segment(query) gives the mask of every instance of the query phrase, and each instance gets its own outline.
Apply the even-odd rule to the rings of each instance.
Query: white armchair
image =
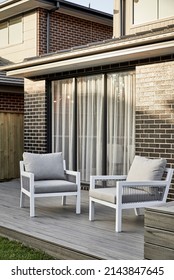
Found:
[[[135,209],[135,214],[138,215],[139,213],[139,208],[162,204],[166,201],[169,189],[173,174],[173,169],[169,168],[165,168],[166,164],[166,159],[150,159],[143,157],[136,156],[129,171],[128,176],[103,175],[90,177],[89,204],[89,219],[90,221],[94,220],[94,211],[95,203],[103,204],[104,205],[116,209],[116,215],[115,228],[116,232],[122,232],[122,210],[131,208]],[[101,183],[105,182],[105,186],[102,187]]]
[[[63,161],[61,153],[40,154],[28,153],[24,153],[23,156],[24,161],[20,161],[20,180],[21,184],[20,201],[20,207],[24,207],[24,195],[28,196],[30,200],[30,218],[35,216],[35,198],[56,197],[61,196],[63,206],[66,202],[66,196],[76,196],[76,214],[80,214],[81,209],[80,202],[81,197],[80,176],[80,172],[66,170],[65,165],[65,161]]]

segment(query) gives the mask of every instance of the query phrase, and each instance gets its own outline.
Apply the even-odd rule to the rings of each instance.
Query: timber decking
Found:
[[[144,254],[146,259],[157,260],[173,260],[174,258],[174,202],[168,202],[167,204],[161,205],[157,207],[150,207],[145,210],[145,244],[144,248],[145,254]]]
[[[19,208],[19,199],[20,191],[19,180],[12,180],[12,181],[0,183],[0,234],[22,241],[26,244],[45,251],[59,259],[96,259],[129,260],[144,259],[144,216],[135,216],[133,210],[126,210],[123,213],[123,232],[119,233],[115,233],[115,217],[114,210],[101,205],[96,205],[96,212],[95,221],[91,222],[88,219],[88,191],[82,191],[82,212],[79,216],[75,214],[75,204],[72,198],[67,198],[68,205],[62,207],[60,198],[47,198],[37,199],[36,204],[36,218],[29,218],[29,201],[27,197],[25,201],[26,208]]]

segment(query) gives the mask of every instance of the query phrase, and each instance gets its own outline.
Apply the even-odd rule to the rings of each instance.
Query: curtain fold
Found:
[[[135,153],[135,73],[126,72],[124,73],[116,73],[107,75],[107,174],[127,174]]]
[[[52,82],[53,104],[53,118],[52,125],[53,137],[52,148],[53,152],[62,152],[63,156],[66,161],[67,168],[73,170],[74,170],[75,146],[75,79],[65,79],[67,80],[54,81]]]
[[[104,116],[104,75],[95,75],[97,76],[82,77],[77,79],[77,134],[77,167],[81,174],[82,181],[90,181],[90,175],[97,174],[102,174],[103,158],[103,136],[104,122],[103,124]]]

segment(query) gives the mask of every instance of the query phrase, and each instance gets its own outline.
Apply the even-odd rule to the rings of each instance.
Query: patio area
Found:
[[[27,197],[25,203],[26,207],[21,209],[19,206],[20,186],[18,179],[7,182],[0,182],[0,189],[1,194],[0,199],[0,235],[4,235],[22,242],[31,246],[45,251],[58,259],[78,260],[91,259],[124,260],[140,260],[144,259],[144,216],[135,216],[133,210],[124,210],[123,215],[123,231],[119,233],[114,232],[115,224],[115,214],[113,209],[100,205],[96,205],[96,212],[95,221],[91,222],[88,219],[88,190],[82,190],[81,197],[81,215],[75,215],[75,204],[72,198],[67,198],[67,205],[62,207],[60,198],[47,198],[37,199],[36,204],[36,218],[29,218],[29,201]]]

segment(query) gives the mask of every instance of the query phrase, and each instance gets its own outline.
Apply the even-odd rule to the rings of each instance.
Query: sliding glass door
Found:
[[[52,148],[53,152],[62,151],[68,168],[80,171],[82,181],[90,182],[90,175],[109,174],[126,174],[133,159],[135,151],[135,74],[132,72],[125,72],[123,73],[114,73],[106,75],[98,75],[82,77],[57,81],[52,81],[53,107],[52,130],[53,134],[52,141]]]

